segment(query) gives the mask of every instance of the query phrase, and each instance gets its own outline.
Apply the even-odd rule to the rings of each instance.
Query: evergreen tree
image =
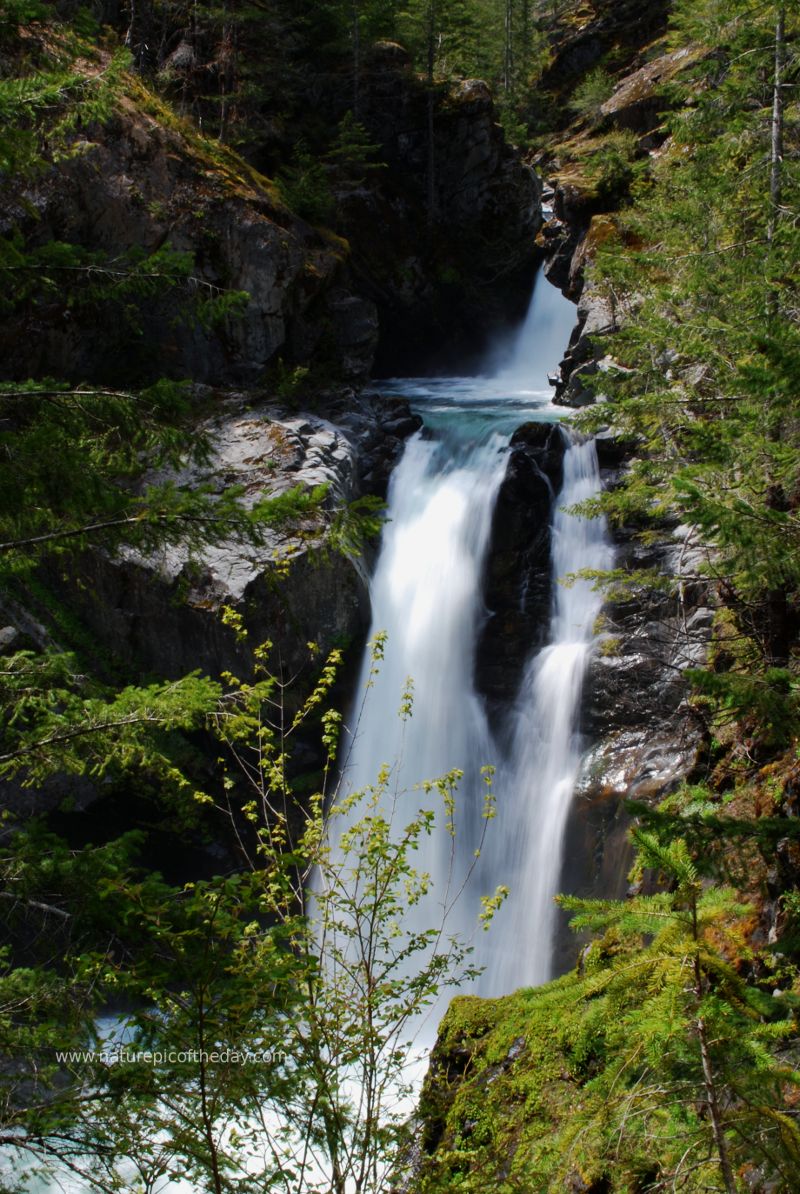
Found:
[[[763,683],[785,685],[791,644],[797,629],[796,594],[800,585],[798,524],[794,507],[800,454],[796,431],[797,384],[800,338],[792,263],[800,248],[795,223],[788,216],[800,191],[800,180],[791,147],[797,142],[796,56],[789,51],[798,33],[797,18],[776,5],[756,8],[744,0],[737,5],[677,5],[676,38],[702,38],[715,49],[693,69],[696,100],[680,107],[670,123],[671,137],[648,181],[635,193],[636,205],[620,221],[627,235],[645,246],[639,251],[621,251],[618,243],[600,252],[598,273],[621,317],[622,329],[611,351],[637,373],[608,378],[613,401],[606,411],[623,434],[641,437],[642,448],[627,486],[604,500],[611,514],[628,519],[636,510],[646,521],[676,507],[710,547],[709,567],[737,620],[738,630],[759,648]],[[682,97],[692,79],[672,85]],[[722,676],[708,680],[719,696]]]
[[[615,1152],[655,1160],[660,1181],[687,1182],[693,1190],[705,1181],[732,1194],[739,1188],[735,1175],[742,1165],[761,1168],[788,1190],[800,1156],[800,1132],[789,1109],[800,1075],[788,1058],[796,1040],[793,999],[774,998],[744,981],[730,960],[744,958],[743,923],[750,909],[739,904],[732,890],[703,886],[684,843],[679,838],[666,847],[654,834],[634,832],[639,869],[650,868],[670,887],[667,892],[616,902],[561,897],[559,903],[572,914],[572,928],[604,934],[584,957],[584,978],[579,988],[585,1009],[586,1042],[601,1059],[597,1075],[586,1083],[581,1109],[567,1129],[562,1148],[573,1142],[598,1174],[616,1170]]]

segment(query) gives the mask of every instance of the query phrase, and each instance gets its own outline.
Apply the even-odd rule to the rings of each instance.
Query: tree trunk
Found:
[[[151,6],[151,0],[130,0],[130,20],[125,39],[125,44],[131,52],[136,66],[140,71],[146,69],[150,55],[150,40],[152,15]]]
[[[207,1052],[206,1045],[204,1008],[202,997],[198,1002],[198,1030],[199,1062],[198,1081],[201,1099],[201,1117],[203,1134],[208,1151],[214,1194],[223,1194],[222,1175],[220,1171],[217,1144],[215,1137],[213,1117],[210,1112],[208,1097],[208,1075],[206,1061]]]
[[[783,154],[783,139],[784,109],[782,89],[782,82],[785,51],[785,10],[782,3],[778,9],[775,33],[773,102],[771,125],[770,180],[770,212],[767,233],[768,243],[772,243],[778,223],[781,198],[781,174]]]
[[[766,652],[770,665],[774,667],[785,667],[788,663],[790,652],[792,632],[791,620],[787,591],[785,585],[767,589],[766,602]],[[765,502],[767,509],[780,512],[787,512],[788,506],[783,486],[771,481],[768,487]],[[779,422],[771,429],[769,438],[777,442],[783,433]]]
[[[531,0],[522,0],[520,26],[520,37],[519,41],[520,49],[519,59],[521,71],[521,82],[524,87],[527,83],[531,57]]]
[[[785,5],[779,3],[775,28],[773,102],[771,124],[769,213],[767,229],[767,243],[772,246],[779,221],[782,183],[784,107],[783,98],[783,72],[785,53]],[[772,666],[784,666],[788,661],[790,646],[790,620],[786,588],[778,587],[767,592],[767,652]],[[770,510],[787,510],[786,496],[782,486],[771,480],[767,494],[766,504]],[[774,318],[778,310],[778,293],[776,287],[768,283],[766,310],[768,322]],[[769,432],[770,441],[779,442],[782,435],[782,420],[774,420]]]
[[[360,0],[353,0],[352,7],[353,68],[353,115],[356,121],[360,118],[360,78],[361,56],[360,21]]]
[[[503,83],[505,94],[509,93],[512,87],[513,65],[513,0],[505,0],[504,39],[504,68]]]
[[[697,1018],[695,1023],[700,1049],[706,1101],[712,1126],[712,1131],[726,1194],[736,1194],[735,1181],[728,1154],[718,1096],[709,1049],[705,1023],[700,1011],[704,990],[704,979],[698,951],[699,937],[697,906],[697,895],[694,894],[691,907],[695,951],[693,964],[694,976],[694,992],[697,1003]]]
[[[714,1140],[722,1173],[726,1194],[736,1194],[735,1181],[727,1150],[715,1082],[711,1063],[705,1026],[702,1016],[697,1019],[696,1026],[700,1047],[707,1104],[712,1125]]]
[[[428,152],[427,173],[427,220],[429,227],[435,222],[436,210],[434,118],[434,77],[437,23],[437,7],[436,0],[429,0],[427,11],[427,145]]]

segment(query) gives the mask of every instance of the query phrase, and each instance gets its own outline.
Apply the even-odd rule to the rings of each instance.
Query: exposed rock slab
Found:
[[[476,659],[476,685],[494,703],[508,702],[515,697],[526,660],[535,646],[543,644],[548,630],[552,595],[551,564],[551,521],[553,501],[561,486],[566,440],[558,424],[535,422],[523,424],[512,436],[507,470],[495,504],[483,592],[488,617],[478,643]]]
[[[295,488],[329,487],[323,512],[298,529],[267,531],[264,542],[256,546],[231,539],[193,554],[180,542],[146,556],[127,548],[112,555],[102,551],[85,552],[61,586],[69,600],[79,605],[81,617],[98,638],[132,668],[174,678],[196,669],[213,674],[246,668],[250,657],[220,620],[220,609],[227,604],[242,612],[253,642],[273,641],[276,666],[293,673],[308,663],[308,641],[316,642],[322,651],[347,643],[367,629],[369,613],[366,580],[361,562],[333,551],[320,553],[328,524],[338,510],[360,493],[358,452],[354,441],[342,429],[315,414],[288,415],[270,407],[251,408],[234,396],[204,427],[212,446],[207,462],[189,465],[172,479],[182,484],[211,487],[212,491],[235,485],[241,487],[245,504]]]
[[[651,128],[663,107],[663,102],[657,93],[657,88],[700,57],[703,51],[695,47],[682,47],[669,53],[659,56],[624,78],[614,91],[610,98],[601,105],[600,112],[603,117],[610,118],[617,127],[643,132]]]

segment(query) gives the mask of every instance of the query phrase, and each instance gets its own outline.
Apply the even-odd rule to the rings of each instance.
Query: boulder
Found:
[[[476,658],[476,685],[496,709],[515,698],[525,663],[532,649],[544,642],[549,626],[552,592],[551,563],[551,518],[553,501],[561,486],[566,440],[558,424],[537,422],[521,425],[511,439],[508,467],[496,501],[483,586],[487,618],[478,642]]]
[[[147,555],[125,547],[114,554],[101,550],[87,551],[66,570],[51,568],[47,579],[76,610],[94,637],[134,674],[176,678],[194,670],[216,675],[225,670],[246,674],[250,665],[250,653],[221,622],[221,608],[229,605],[243,614],[252,646],[268,639],[273,643],[272,666],[291,675],[308,667],[308,642],[315,642],[323,653],[356,640],[368,627],[369,607],[366,577],[362,560],[324,549],[327,528],[343,507],[360,493],[356,446],[341,429],[315,414],[290,415],[270,406],[249,407],[241,397],[228,396],[202,430],[209,437],[210,451],[204,462],[188,464],[169,478],[188,486],[241,487],[245,504],[300,488],[328,487],[324,509],[299,527],[269,529],[262,544],[246,544],[233,538],[195,551],[179,542]],[[147,476],[146,481],[165,480],[165,475]]]

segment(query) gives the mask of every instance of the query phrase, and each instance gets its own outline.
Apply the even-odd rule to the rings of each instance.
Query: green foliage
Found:
[[[0,171],[9,176],[29,177],[44,170],[48,161],[79,155],[83,148],[76,134],[93,122],[102,122],[108,119],[120,92],[123,75],[129,61],[127,53],[120,50],[102,69],[98,66],[94,71],[76,70],[68,54],[32,73],[0,79]]]
[[[335,515],[328,532],[326,542],[331,549],[352,556],[359,556],[370,541],[375,541],[380,534],[384,524],[385,502],[374,495],[365,495],[342,507]]]
[[[414,1025],[443,989],[472,973],[466,947],[443,932],[454,896],[439,892],[441,923],[416,929],[407,910],[430,899],[431,879],[415,863],[420,846],[440,818],[452,836],[458,772],[425,782],[418,811],[404,812],[388,766],[366,792],[329,795],[342,717],[328,706],[341,655],[329,656],[310,695],[292,715],[285,706],[282,684],[267,670],[270,643],[255,649],[253,678],[223,677],[224,691],[199,681],[194,701],[177,687],[152,690],[152,710],[189,726],[189,705],[207,718],[218,743],[222,781],[215,794],[185,793],[229,823],[242,851],[242,869],[175,888],[137,865],[140,835],[76,853],[34,825],[14,840],[0,866],[5,892],[17,917],[58,917],[65,928],[29,969],[18,967],[0,978],[11,1022],[17,1026],[17,1069],[0,1077],[6,1108],[0,1142],[13,1126],[20,1144],[47,1167],[67,1162],[91,1190],[124,1189],[123,1171],[137,1173],[145,1188],[167,1173],[188,1176],[200,1191],[284,1189],[291,1173],[293,1190],[379,1191],[408,1135],[398,1100],[408,1095],[406,1068]],[[319,725],[326,758],[322,789],[300,803],[289,780],[291,742],[312,721]],[[91,1017],[108,997],[126,1005],[124,1040],[99,1039]],[[241,616],[229,609],[224,621],[240,641],[247,639]],[[482,918],[487,923],[503,898],[500,891],[487,901]],[[139,694],[130,693],[134,714],[140,713]],[[487,824],[494,806],[489,794],[484,812]]]
[[[5,37],[16,33],[20,25],[30,22],[44,19],[47,15],[47,7],[42,0],[3,0],[0,4],[0,34]]]
[[[619,205],[627,195],[636,174],[635,163],[637,155],[637,139],[633,133],[622,131],[605,135],[599,147],[590,154],[587,162],[589,177],[593,184],[598,197],[610,205]]]
[[[713,48],[713,54],[697,59],[685,77],[668,85],[678,106],[669,122],[671,138],[644,181],[631,183],[625,161],[611,161],[609,185],[631,187],[635,204],[619,217],[626,251],[618,244],[599,247],[595,279],[615,307],[621,326],[607,350],[634,372],[611,371],[603,376],[603,389],[611,398],[601,415],[637,445],[637,460],[624,485],[602,501],[614,517],[646,522],[675,511],[710,547],[707,573],[716,581],[735,623],[731,636],[751,643],[750,657],[722,656],[712,674],[694,676],[702,691],[730,715],[754,715],[773,744],[797,734],[791,652],[796,630],[793,609],[800,583],[800,541],[793,497],[798,487],[797,378],[800,344],[795,287],[790,279],[799,244],[796,224],[788,216],[800,194],[796,155],[800,116],[793,84],[797,66],[785,46],[780,89],[773,88],[777,6],[758,7],[744,0],[734,5],[678,4],[673,19],[674,45],[684,45],[690,36]],[[798,33],[796,13],[786,10],[786,47]],[[779,161],[772,147],[781,122],[785,149]],[[774,209],[771,189],[779,183],[780,204]]]
[[[325,167],[310,151],[304,142],[298,142],[294,150],[291,161],[275,178],[280,196],[286,205],[298,215],[314,224],[325,224],[330,220],[334,209],[334,201]]]
[[[613,88],[613,82],[611,78],[603,67],[596,67],[582,78],[572,94],[569,103],[571,110],[578,115],[583,117],[591,124],[597,124],[601,118],[601,106],[611,95]]]
[[[339,123],[336,136],[327,155],[327,159],[334,171],[339,182],[352,186],[361,185],[367,172],[385,168],[385,164],[374,159],[380,147],[371,140],[367,131],[362,124],[357,121],[352,112],[348,111]]]
[[[707,699],[715,712],[717,722],[743,722],[753,718],[768,745],[775,747],[787,746],[798,731],[798,682],[792,672],[785,668],[770,667],[752,674],[729,671],[718,673],[708,670],[690,669],[686,677],[695,684],[697,692]]]
[[[443,1141],[423,1167],[420,1189],[429,1194],[450,1189],[558,1190],[580,1183],[621,1191],[667,1188],[735,1190],[753,1173],[789,1192],[800,1151],[800,1137],[792,1110],[798,1089],[796,1001],[790,993],[775,995],[746,980],[730,959],[744,960],[749,911],[730,890],[703,885],[686,844],[640,831],[634,834],[638,852],[637,873],[657,874],[669,889],[620,901],[561,899],[575,930],[594,936],[575,972],[544,987],[495,1001],[457,1000],[446,1017],[423,1096],[425,1120]]]
[[[153,469],[176,469],[189,458],[201,463],[207,455],[207,440],[199,431],[187,386],[163,381],[138,393],[72,387],[49,379],[0,386],[0,408],[5,416],[0,442],[7,464],[0,487],[0,565],[18,570],[42,552],[74,551],[92,542],[133,544],[146,551],[168,540],[178,540],[190,549],[231,537],[260,543],[267,528],[299,523],[316,515],[325,499],[325,488],[296,489],[243,506],[240,491],[231,486],[219,493],[216,486],[162,481],[137,485],[145,462]]]
[[[219,685],[194,673],[178,681],[142,687],[128,687],[109,696],[81,675],[70,655],[23,651],[4,657],[0,683],[4,748],[0,758],[0,778],[20,777],[26,785],[39,784],[57,772],[103,778],[111,771],[133,772],[141,767],[160,774],[165,783],[180,791],[188,786],[165,751],[164,734],[174,730],[189,730],[201,727],[219,696]]]

